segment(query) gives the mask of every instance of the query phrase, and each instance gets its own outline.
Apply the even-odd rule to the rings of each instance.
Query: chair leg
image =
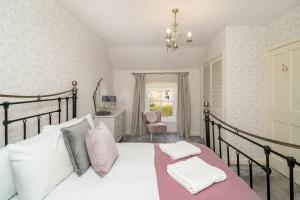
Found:
[[[166,136],[167,132],[164,132],[163,134],[164,136],[165,142],[166,144],[168,140],[167,139],[167,134]]]
[[[151,144],[153,140],[153,133],[151,131]]]

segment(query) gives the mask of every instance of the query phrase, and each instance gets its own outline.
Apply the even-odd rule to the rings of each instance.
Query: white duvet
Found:
[[[101,178],[95,173],[91,167],[88,170],[85,174],[79,177],[74,173],[61,183],[50,193],[46,196],[45,200],[159,200],[159,195],[157,187],[156,175],[154,163],[154,149],[153,144],[129,143],[117,143],[119,154],[118,158],[109,173],[105,178]],[[11,200],[18,200],[17,195]]]

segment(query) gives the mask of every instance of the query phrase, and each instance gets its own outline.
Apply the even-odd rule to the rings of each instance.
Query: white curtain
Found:
[[[131,135],[135,136],[144,134],[145,133],[145,129],[142,118],[142,112],[144,112],[145,108],[145,74],[143,73],[136,73],[135,75],[134,73],[135,79],[135,85],[133,102],[132,113],[132,114]]]
[[[178,134],[182,137],[188,137],[190,136],[191,124],[191,102],[189,85],[188,80],[188,74],[186,73],[180,73],[178,76],[178,91],[177,96],[178,94],[177,109],[177,126]]]

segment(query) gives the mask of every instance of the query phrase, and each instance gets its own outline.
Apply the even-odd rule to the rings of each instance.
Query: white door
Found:
[[[222,59],[218,59],[214,61],[212,61],[211,66],[212,82],[211,85],[211,112],[215,115],[222,119],[223,119],[223,74]]]
[[[269,136],[276,140],[300,145],[300,41],[269,51],[269,58],[268,80],[269,102],[269,109],[268,132],[272,134]],[[288,175],[288,169],[286,161],[275,156],[271,156],[271,165],[283,174]],[[273,149],[285,155],[290,155],[297,159],[298,163],[300,160],[300,150],[284,147],[277,145],[272,145],[272,149]],[[300,170],[297,166],[295,169],[295,181],[300,184]]]
[[[213,114],[222,119],[223,117],[223,64],[222,57],[217,57],[219,58],[214,59],[208,63],[203,66],[203,100],[209,102],[211,111]],[[216,149],[218,152],[217,137],[217,128],[215,125],[215,139]],[[210,131],[211,135],[210,137],[211,139],[211,148],[213,145],[213,138],[212,131]],[[203,134],[205,131],[205,126],[203,129]]]
[[[211,103],[211,72],[210,63],[209,63],[205,65],[204,64],[203,71],[203,100],[205,101],[209,101],[207,102]]]
[[[203,99],[204,101],[208,101],[210,103],[211,111],[217,116],[221,118],[223,118],[223,73],[222,56],[211,61],[203,66]]]
[[[203,100],[202,104],[203,106],[203,102],[207,101],[210,103],[211,101],[211,72],[210,63],[203,65],[203,85],[202,83]],[[203,126],[202,131],[202,137],[206,139],[205,134],[205,126]],[[203,115],[203,111],[201,111],[201,115]]]

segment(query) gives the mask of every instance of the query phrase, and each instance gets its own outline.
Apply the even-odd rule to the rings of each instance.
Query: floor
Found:
[[[271,199],[274,200],[286,200],[290,199],[289,196],[289,184],[288,179],[278,172],[276,170],[272,169],[271,180]],[[260,170],[262,169],[258,167],[253,167],[253,188],[256,193],[260,196],[262,200],[266,200],[267,199],[266,194],[266,180],[264,171]],[[244,179],[248,184],[249,182],[249,170],[248,165],[242,165],[240,166],[240,170],[241,178]],[[293,198],[296,200],[300,200],[300,186],[296,184],[294,184],[295,197]],[[236,171],[236,167],[232,167],[233,170]]]
[[[183,140],[196,143],[203,143],[203,140],[199,137],[182,138],[180,137],[175,133],[166,133],[164,134],[153,134],[153,143],[170,143],[179,141]],[[123,140],[123,142],[150,142],[150,134],[147,134],[139,137],[127,136]]]
[[[288,179],[275,170],[273,169],[271,176],[271,200],[289,200],[289,186]],[[266,196],[266,185],[265,174],[259,167],[253,166],[253,186],[255,191],[261,198],[263,200],[267,199]],[[192,137],[185,139],[180,137],[175,133],[169,133],[165,134],[161,134],[153,135],[153,143],[168,143],[175,142],[183,140],[191,142],[199,143],[203,143],[203,140],[199,137]],[[148,135],[138,137],[128,136],[122,142],[150,142],[150,136]],[[248,165],[240,165],[241,178],[244,179],[248,184],[249,182],[248,171],[249,173]],[[300,200],[300,186],[295,184],[294,188],[295,192],[295,200]],[[231,166],[232,170],[236,170],[236,166]]]

